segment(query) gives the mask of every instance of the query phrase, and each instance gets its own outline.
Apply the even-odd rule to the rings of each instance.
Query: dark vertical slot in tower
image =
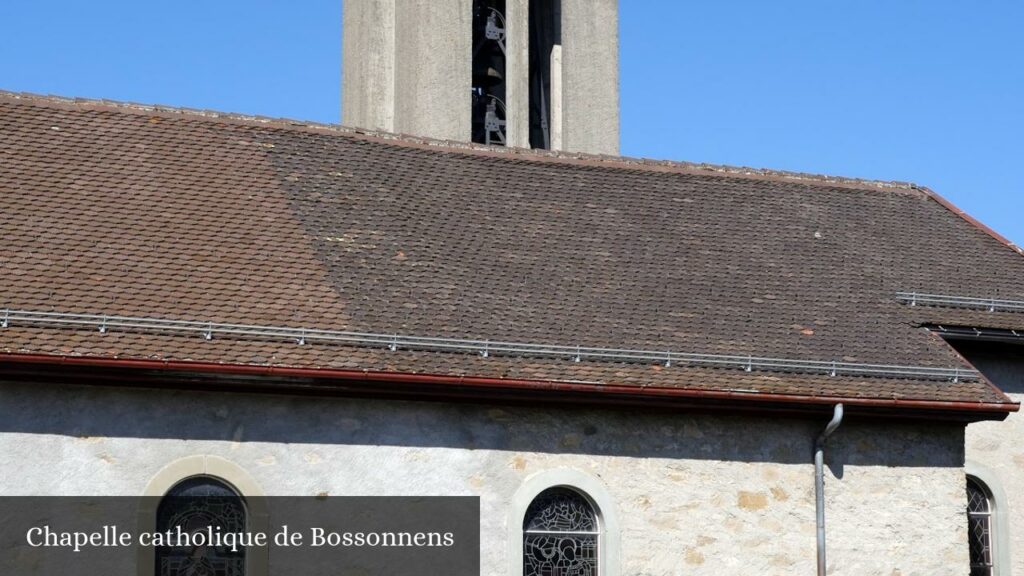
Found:
[[[507,144],[506,115],[506,0],[473,0],[472,104],[472,142],[502,145]]]
[[[530,115],[529,124],[530,146],[536,149],[551,149],[551,105],[552,51],[554,46],[561,44],[560,0],[529,0],[529,111]]]

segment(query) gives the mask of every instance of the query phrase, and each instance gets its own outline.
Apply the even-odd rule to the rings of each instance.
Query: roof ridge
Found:
[[[576,152],[543,150],[494,146],[426,137],[303,120],[210,110],[122,101],[7,91],[0,89],[0,99],[21,100],[41,105],[62,106],[91,109],[97,108],[130,113],[169,114],[214,122],[237,123],[292,130],[309,130],[336,134],[395,145],[478,155],[487,155],[518,160],[564,163],[618,169],[685,173],[709,176],[750,178],[798,183],[820,183],[835,187],[894,191],[929,196],[927,188],[909,182],[879,180],[752,167]]]

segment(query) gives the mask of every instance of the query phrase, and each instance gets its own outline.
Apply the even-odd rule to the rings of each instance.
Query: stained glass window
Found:
[[[524,576],[597,576],[599,572],[598,551],[600,531],[597,513],[587,498],[572,489],[559,487],[546,490],[537,496],[528,508],[524,522]]]
[[[994,574],[993,569],[992,507],[988,492],[979,482],[969,476],[967,480],[968,518],[968,531],[970,558],[971,576],[990,576]]]
[[[184,534],[205,533],[209,530],[236,533],[245,532],[246,516],[244,501],[234,490],[219,480],[208,477],[196,477],[184,481],[172,488],[159,504],[157,515],[157,531],[177,534],[178,526]],[[228,547],[193,545],[176,545],[156,548],[156,575],[161,576],[245,576],[245,548],[239,547],[236,553]]]

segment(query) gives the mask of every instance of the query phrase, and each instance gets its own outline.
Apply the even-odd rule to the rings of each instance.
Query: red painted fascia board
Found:
[[[801,405],[809,407],[826,407],[840,402],[849,407],[878,408],[910,412],[920,410],[971,413],[1006,413],[1019,411],[1020,403],[987,403],[820,396],[725,391],[563,381],[496,378],[321,368],[306,368],[213,363],[186,361],[132,359],[9,353],[0,353],[0,363],[7,363],[154,370],[171,372],[295,378],[311,378],[350,381],[366,381],[457,386],[496,390],[545,390],[597,394],[607,397],[621,396],[625,398],[670,399],[729,401],[775,405]]]

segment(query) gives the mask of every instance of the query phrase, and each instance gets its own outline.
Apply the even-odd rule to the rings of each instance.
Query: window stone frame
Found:
[[[1011,576],[1012,569],[1011,560],[1011,541],[1009,535],[1008,504],[1006,495],[997,474],[989,468],[976,462],[969,461],[965,462],[965,488],[966,486],[966,477],[972,478],[988,492],[990,500],[993,536],[994,558],[994,576]]]
[[[246,508],[247,523],[250,530],[256,532],[268,532],[269,520],[266,504],[262,499],[265,495],[262,489],[244,469],[229,460],[214,455],[197,455],[183,458],[170,463],[158,472],[144,489],[137,513],[137,528],[140,533],[154,531],[157,521],[157,513],[160,501],[171,489],[182,481],[197,477],[210,477],[229,486],[241,496]],[[269,546],[247,549],[246,560],[246,576],[269,576]],[[137,546],[137,576],[155,576],[155,548]]]
[[[536,497],[547,489],[561,487],[574,490],[589,500],[597,513],[600,531],[598,543],[599,570],[602,576],[620,576],[621,570],[620,545],[620,528],[615,503],[601,481],[589,474],[575,468],[559,468],[535,473],[526,478],[512,498],[507,524],[507,552],[510,576],[523,576],[523,526],[528,509]]]

